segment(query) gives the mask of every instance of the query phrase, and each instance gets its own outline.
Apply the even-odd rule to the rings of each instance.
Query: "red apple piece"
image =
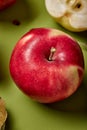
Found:
[[[12,5],[17,1],[15,0],[0,0],[0,10],[2,10]]]
[[[10,73],[14,81],[19,88],[27,95],[33,99],[39,102],[44,103],[49,103],[62,100],[68,97],[74,93],[80,85],[82,81],[84,73],[84,59],[82,51],[78,43],[72,37],[65,33],[61,31],[55,29],[45,28],[35,28],[26,33],[17,43],[12,52],[11,58],[10,61]]]

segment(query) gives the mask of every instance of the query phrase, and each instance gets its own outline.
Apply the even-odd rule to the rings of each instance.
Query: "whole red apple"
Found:
[[[68,97],[76,91],[82,81],[84,72],[84,60],[82,51],[78,43],[71,37],[65,33],[55,29],[45,28],[35,28],[26,33],[18,42],[15,47],[12,53],[10,61],[10,73],[13,79],[19,88],[26,94],[33,99],[42,103],[49,103],[57,101],[62,100]]]
[[[16,0],[0,0],[0,10],[2,10],[10,6],[16,2]]]

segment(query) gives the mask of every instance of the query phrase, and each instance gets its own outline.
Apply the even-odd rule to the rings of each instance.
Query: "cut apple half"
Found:
[[[84,31],[87,30],[87,0],[45,0],[45,5],[48,12],[57,22],[67,29],[74,32]]]

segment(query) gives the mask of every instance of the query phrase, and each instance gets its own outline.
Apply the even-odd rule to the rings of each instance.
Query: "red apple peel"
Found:
[[[19,88],[27,95],[33,99],[42,103],[49,103],[62,100],[69,97],[71,95],[75,92],[80,85],[82,81],[84,73],[84,59],[82,51],[78,43],[71,37],[65,33],[55,29],[41,28],[37,28],[31,30],[22,37],[17,43],[12,53],[10,61],[10,73],[14,81]]]

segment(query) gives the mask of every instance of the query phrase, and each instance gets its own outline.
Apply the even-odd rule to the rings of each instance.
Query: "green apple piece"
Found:
[[[63,26],[65,28],[69,30],[74,32],[78,32],[87,30],[87,0],[45,0],[45,5],[48,12],[55,20],[57,22]]]

